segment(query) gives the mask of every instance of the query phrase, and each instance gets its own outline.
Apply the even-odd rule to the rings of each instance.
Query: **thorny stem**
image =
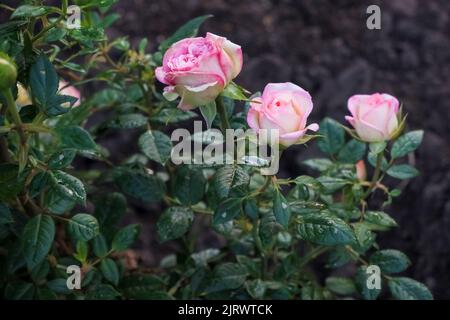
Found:
[[[19,114],[16,107],[14,99],[12,93],[10,89],[7,89],[2,92],[6,100],[8,110],[12,117],[16,128],[19,134],[19,135],[22,147],[23,146],[25,145],[27,140],[23,129],[23,125]]]
[[[261,262],[261,278],[264,280],[267,272],[267,258],[259,236],[260,219],[255,219],[254,223],[253,224],[253,235],[255,243],[256,248],[257,248],[262,261]]]
[[[303,256],[299,264],[299,268],[301,268],[307,264],[312,260],[316,258],[320,255],[331,249],[332,248],[324,247],[316,247]]]
[[[362,198],[363,200],[366,199],[376,186],[380,177],[382,161],[383,157],[383,153],[381,151],[377,156],[375,171],[371,182],[369,187],[365,193]]]

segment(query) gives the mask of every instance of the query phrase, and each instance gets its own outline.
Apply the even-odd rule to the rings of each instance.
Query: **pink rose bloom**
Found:
[[[77,98],[77,100],[73,105],[74,107],[80,105],[80,101],[81,95],[79,91],[73,86],[68,86],[68,84],[66,81],[62,80],[60,80],[59,83],[59,93],[60,95],[64,95],[71,96]],[[62,105],[65,106],[65,104]]]
[[[157,68],[155,72],[157,80],[167,85],[164,89],[164,96],[171,101],[180,96],[181,100],[178,107],[184,110],[188,110],[212,102],[223,90],[240,72],[242,68],[243,60],[241,47],[224,38],[211,33],[207,33],[206,37],[187,38],[173,44],[166,52],[163,59],[163,65]]]
[[[304,136],[307,130],[317,131],[319,128],[318,124],[314,123],[307,126],[307,119],[313,108],[312,98],[308,92],[296,85],[288,82],[289,83],[273,83],[267,84],[261,97],[255,98],[250,104],[250,109],[248,113],[247,120],[250,127],[258,132],[261,129],[279,129],[279,142],[286,147],[296,143]]]
[[[376,93],[371,95],[355,95],[349,98],[348,103],[348,108],[352,115],[353,116],[345,116],[346,120],[354,127],[361,140],[368,142],[376,142],[389,140],[399,125],[397,115],[399,108],[399,103],[396,98],[388,94],[382,94]]]

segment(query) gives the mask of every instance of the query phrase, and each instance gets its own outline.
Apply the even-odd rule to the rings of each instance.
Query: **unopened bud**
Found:
[[[17,77],[17,68],[14,62],[9,56],[2,52],[0,52],[0,90],[5,90],[10,88],[14,85],[15,85]]]

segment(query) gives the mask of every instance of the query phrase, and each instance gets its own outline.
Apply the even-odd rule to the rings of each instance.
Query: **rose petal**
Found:
[[[345,118],[354,128],[355,126],[355,119],[353,117],[349,116],[345,116]]]
[[[210,82],[212,83],[203,84],[199,86],[195,87],[191,86],[184,86],[178,85],[174,88],[181,97],[178,107],[183,110],[189,110],[206,104],[215,100],[215,99],[220,93],[222,89],[222,85],[217,82]]]
[[[358,120],[356,121],[355,122],[355,129],[359,137],[363,140],[369,142],[376,142],[385,140],[385,138],[384,133],[375,127],[368,123],[362,120]]]
[[[155,70],[155,75],[158,81],[159,81],[164,84],[170,84],[172,83],[168,83],[170,82],[166,80],[166,73],[163,69],[163,67],[157,67]]]
[[[247,116],[247,122],[250,128],[256,130],[260,129],[259,124],[258,117],[258,113],[255,109],[251,108],[249,109]]]
[[[172,101],[176,100],[179,96],[177,92],[175,90],[175,86],[166,86],[164,89],[163,95],[168,101]]]

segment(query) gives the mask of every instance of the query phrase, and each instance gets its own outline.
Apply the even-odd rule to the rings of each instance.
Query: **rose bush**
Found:
[[[242,48],[221,37],[208,33],[204,38],[196,37],[200,26],[209,16],[198,17],[190,21],[161,43],[155,52],[149,53],[146,38],[133,47],[126,38],[107,39],[104,29],[118,17],[109,11],[112,2],[83,1],[81,29],[70,29],[66,24],[68,1],[63,0],[60,7],[31,5],[28,1],[11,10],[10,21],[0,25],[0,296],[6,299],[325,299],[360,298],[431,299],[432,295],[423,283],[401,275],[412,262],[405,254],[393,248],[381,249],[377,241],[384,232],[398,227],[388,205],[402,192],[383,179],[388,176],[400,180],[413,178],[419,174],[405,157],[419,147],[424,133],[420,130],[405,132],[397,99],[388,95],[358,95],[349,99],[351,129],[327,117],[316,125],[307,120],[313,109],[313,100],[307,91],[291,83],[268,84],[262,94],[251,94],[232,81],[242,69]],[[303,175],[283,179],[273,175],[264,175],[266,161],[257,157],[232,158],[230,163],[196,163],[176,165],[171,161],[172,140],[168,135],[172,129],[188,126],[202,115],[209,129],[277,129],[283,149],[308,142],[317,144],[324,156],[305,160]],[[154,226],[160,243],[171,242],[170,253],[153,266],[141,263],[140,256],[145,257],[140,224],[124,224],[133,218],[137,212],[144,219],[158,218]],[[118,151],[117,143],[108,143],[108,138],[128,137],[129,148]],[[379,271],[380,287],[368,286],[374,265]],[[189,137],[195,142],[207,143],[207,134]],[[318,274],[313,267],[323,262],[325,266]],[[95,83],[96,91],[90,96],[90,83]],[[381,206],[374,195],[386,200]],[[319,132],[307,136],[307,129]],[[159,253],[159,245],[150,249]],[[234,137],[233,146],[240,142]]]

